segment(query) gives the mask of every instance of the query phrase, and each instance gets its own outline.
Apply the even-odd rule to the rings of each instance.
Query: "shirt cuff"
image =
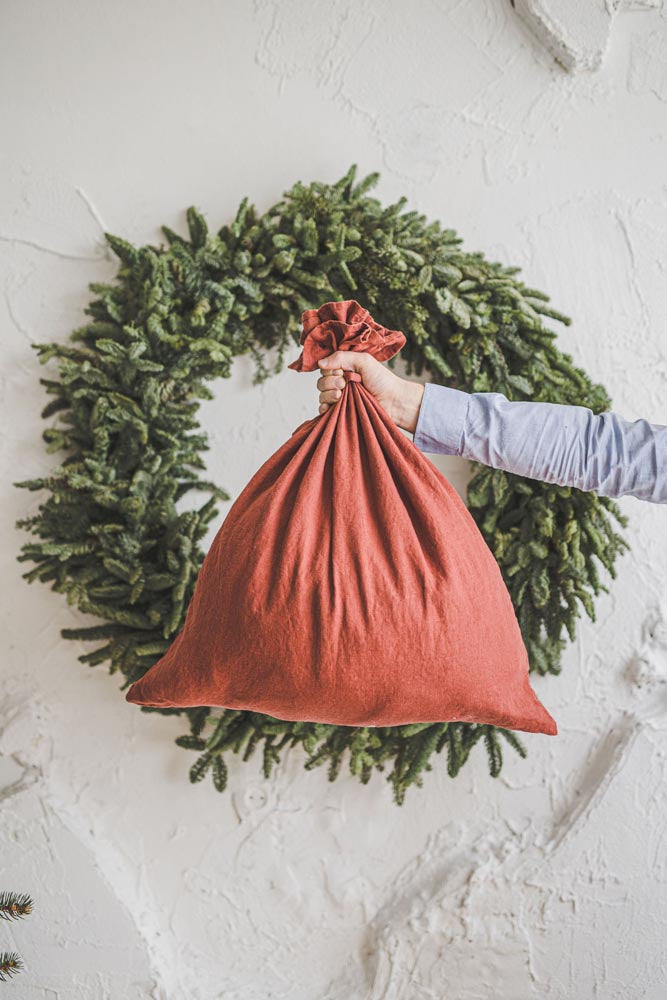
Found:
[[[466,392],[435,383],[426,382],[412,442],[423,452],[440,454],[461,455],[470,395]]]

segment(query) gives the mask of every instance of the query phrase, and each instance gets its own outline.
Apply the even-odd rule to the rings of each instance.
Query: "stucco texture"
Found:
[[[481,746],[455,781],[447,777],[444,756],[399,809],[380,773],[365,787],[344,772],[330,785],[322,768],[305,773],[301,752],[289,753],[267,783],[258,767],[229,755],[230,787],[220,796],[209,781],[191,787],[186,772],[193,758],[172,741],[187,728],[176,718],[142,713],[124,700],[117,677],[76,661],[84,646],[60,639],[58,630],[90,622],[47,587],[23,581],[15,519],[35,511],[39,497],[11,485],[54,466],[41,441],[44,373],[29,343],[64,338],[85,319],[89,282],[110,279],[117,267],[101,236],[103,229],[137,242],[159,242],[161,223],[182,230],[186,206],[196,204],[214,226],[228,222],[246,194],[262,212],[297,180],[335,181],[353,162],[382,174],[376,193],[386,204],[406,194],[412,207],[458,230],[467,248],[522,269],[526,284],[543,289],[574,322],[559,331],[559,345],[609,390],[617,413],[665,424],[667,379],[667,11],[657,4],[611,4],[578,35],[571,21],[560,62],[549,5],[492,1],[325,2],[38,2],[10,0],[0,10],[0,265],[3,647],[0,699],[0,887],[32,894],[37,905],[30,918],[0,927],[0,947],[20,952],[27,969],[0,990],[23,1000],[554,1000],[662,1000],[667,994],[667,528],[664,507],[621,497],[631,550],[619,560],[617,577],[596,601],[597,622],[582,617],[558,677],[535,678],[534,689],[560,723],[556,740],[526,733],[527,761],[511,753],[494,781]],[[299,423],[317,414],[316,377],[285,371],[260,387],[252,386],[253,361],[244,357],[201,414],[211,438],[208,474],[235,496]],[[464,461],[434,459],[462,494],[469,474]]]

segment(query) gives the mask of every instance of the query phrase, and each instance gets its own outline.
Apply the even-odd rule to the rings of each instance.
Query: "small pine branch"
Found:
[[[19,973],[24,967],[23,963],[17,952],[0,952],[0,982],[6,981]]]
[[[27,894],[20,894],[10,891],[0,891],[0,918],[6,920],[15,920],[27,917],[34,909],[33,899]],[[12,952],[0,952],[0,981],[6,981],[19,973],[24,967],[22,960],[18,953]]]
[[[7,920],[19,919],[28,915],[32,912],[34,905],[32,898],[26,894],[19,894],[9,891],[2,891],[0,894],[0,918]]]

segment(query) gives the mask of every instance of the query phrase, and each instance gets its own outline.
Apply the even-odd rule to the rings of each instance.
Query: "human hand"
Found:
[[[409,381],[397,375],[368,353],[357,351],[336,351],[328,356],[319,360],[318,364],[322,374],[316,384],[320,402],[319,411],[321,415],[339,400],[346,383],[342,376],[343,370],[355,371],[361,375],[363,384],[399,427],[414,433],[424,390],[423,384]]]

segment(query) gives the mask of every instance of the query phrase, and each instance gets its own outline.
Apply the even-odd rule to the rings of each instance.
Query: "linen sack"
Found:
[[[230,508],[202,564],[183,627],[165,654],[126,693],[127,702],[158,707],[220,706],[265,714],[281,720],[320,722],[348,726],[393,726],[417,722],[462,721],[557,736],[557,724],[530,687],[528,658],[513,605],[496,560],[463,501],[444,475],[426,458],[364,386],[359,373],[346,371],[343,395],[326,412],[300,424],[285,443],[259,468]],[[336,350],[367,351],[381,362],[395,355],[407,341],[403,333],[383,327],[355,300],[328,303],[302,314],[301,356],[287,367],[299,372],[316,371],[318,360]]]

